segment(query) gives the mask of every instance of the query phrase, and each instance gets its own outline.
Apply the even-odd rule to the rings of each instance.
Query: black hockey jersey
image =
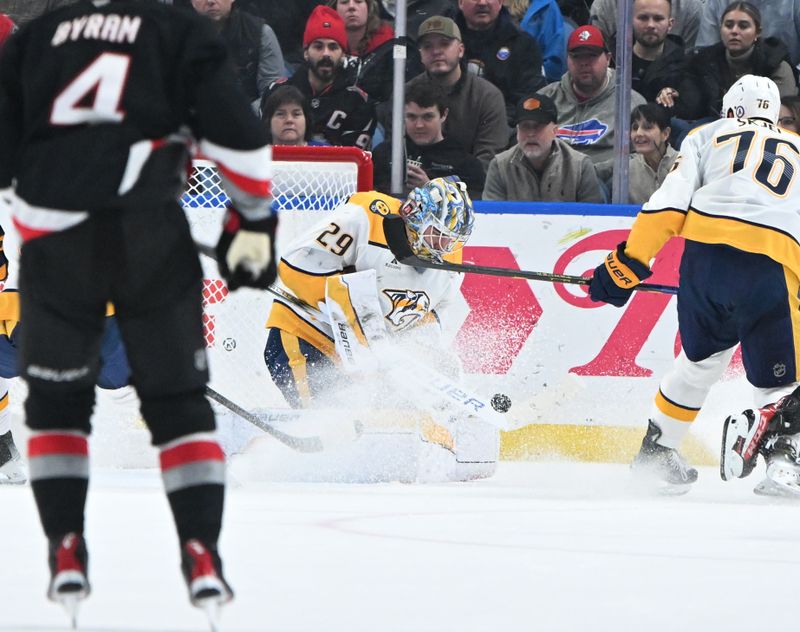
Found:
[[[369,149],[377,123],[374,106],[364,91],[357,87],[349,85],[344,71],[340,70],[332,84],[320,93],[315,94],[308,80],[308,70],[304,65],[289,79],[281,79],[273,83],[265,98],[280,85],[292,85],[299,89],[307,98],[311,109],[313,120],[311,124],[312,135],[315,140],[323,140],[333,145],[354,146],[364,149]]]
[[[40,218],[51,211],[92,211],[128,207],[178,198],[185,178],[189,145],[198,140],[201,152],[218,163],[230,195],[248,217],[268,215],[270,152],[265,131],[238,86],[225,46],[208,20],[193,12],[167,6],[152,0],[114,0],[108,3],[81,1],[45,15],[22,28],[7,44],[0,61],[0,189],[15,185],[16,196],[29,215]]]

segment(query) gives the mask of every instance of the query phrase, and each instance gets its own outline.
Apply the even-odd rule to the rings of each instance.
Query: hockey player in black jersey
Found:
[[[354,146],[369,150],[376,125],[375,110],[366,93],[357,87],[349,85],[343,68],[344,50],[348,44],[344,22],[336,11],[326,6],[318,6],[312,13],[307,23],[303,38],[305,65],[297,70],[292,77],[274,82],[271,91],[284,84],[296,86],[308,100],[312,114],[312,132],[314,140],[327,142],[333,145]]]
[[[275,275],[272,249],[275,221],[269,210],[269,150],[264,132],[237,83],[224,46],[203,17],[149,0],[79,1],[33,20],[6,43],[0,63],[0,189],[11,190],[14,222],[23,237],[20,270],[21,310],[20,365],[29,387],[24,416],[31,431],[28,447],[30,480],[45,534],[49,540],[51,580],[47,595],[75,613],[78,603],[89,594],[87,545],[84,539],[84,508],[89,477],[88,438],[106,304],[113,301],[145,422],[159,451],[163,480],[181,546],[182,566],[193,605],[213,609],[232,598],[217,550],[224,498],[224,457],[215,435],[215,416],[203,393],[208,377],[202,327],[201,268],[178,197],[184,183],[190,149],[196,142],[203,154],[217,163],[231,201],[217,249],[222,273],[232,290],[240,286],[266,287]],[[125,543],[149,550],[145,535],[140,542]]]

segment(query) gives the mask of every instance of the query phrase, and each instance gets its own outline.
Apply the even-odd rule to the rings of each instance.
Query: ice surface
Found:
[[[250,483],[230,489],[221,548],[237,598],[223,613],[223,631],[327,632],[538,631],[752,631],[769,619],[769,630],[793,626],[800,555],[799,504],[756,497],[751,491],[764,467],[745,480],[723,483],[713,468],[702,468],[697,486],[687,496],[671,498],[636,495],[630,488],[627,467],[620,465],[503,462],[494,478],[478,482],[429,485],[382,484]],[[198,631],[206,629],[202,613],[190,607],[179,573],[177,544],[156,471],[99,469],[94,470],[86,516],[93,594],[81,609],[80,629],[93,632]],[[65,615],[44,597],[47,577],[44,544],[29,487],[0,487],[2,513],[0,631],[29,632],[68,629]]]

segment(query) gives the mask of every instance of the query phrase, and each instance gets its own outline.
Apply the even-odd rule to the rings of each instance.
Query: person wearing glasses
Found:
[[[781,99],[781,103],[778,121],[778,126],[782,128],[796,133],[800,133],[800,96],[788,96]]]

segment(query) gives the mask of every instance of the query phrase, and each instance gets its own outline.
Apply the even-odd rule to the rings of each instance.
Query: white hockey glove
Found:
[[[260,220],[246,220],[234,207],[229,207],[223,221],[223,230],[216,249],[219,271],[231,291],[243,286],[261,289],[266,289],[276,278],[276,266],[274,248],[274,236],[278,218],[274,215]]]

